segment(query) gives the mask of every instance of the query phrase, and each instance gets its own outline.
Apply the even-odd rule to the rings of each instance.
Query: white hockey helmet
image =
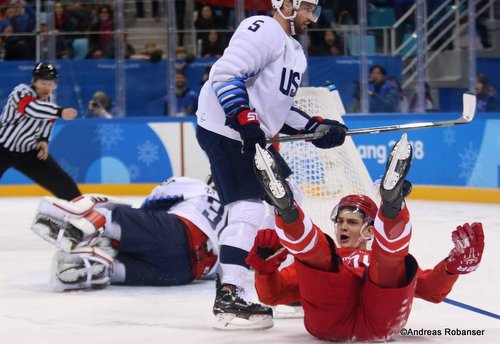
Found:
[[[276,9],[281,16],[286,19],[294,19],[298,10],[299,10],[301,3],[304,2],[310,3],[316,6],[312,14],[312,21],[315,22],[317,21],[321,13],[321,6],[319,6],[319,0],[290,0],[292,3],[292,7],[294,10],[294,12],[292,16],[286,17],[281,11],[281,7],[282,7],[285,0],[271,0],[273,9]]]

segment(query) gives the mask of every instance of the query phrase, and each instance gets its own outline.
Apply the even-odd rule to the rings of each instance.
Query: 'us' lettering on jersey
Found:
[[[293,97],[295,96],[300,85],[301,81],[302,74],[294,71],[291,69],[288,70],[287,68],[283,67],[281,75],[280,90],[283,94],[287,96]]]

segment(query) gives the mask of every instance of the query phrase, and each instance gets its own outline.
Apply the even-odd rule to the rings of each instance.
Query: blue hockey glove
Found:
[[[305,133],[316,133],[325,132],[325,135],[323,137],[311,141],[316,147],[325,149],[326,148],[331,148],[342,145],[344,143],[347,129],[347,127],[341,123],[337,121],[328,119],[324,119],[320,116],[316,116],[311,118],[308,122],[305,127]]]
[[[255,154],[255,144],[259,144],[260,146],[264,148],[266,143],[266,139],[265,134],[260,127],[260,123],[255,112],[250,110],[243,110],[234,118],[231,124],[234,129],[238,131],[242,139],[243,151],[244,154]]]

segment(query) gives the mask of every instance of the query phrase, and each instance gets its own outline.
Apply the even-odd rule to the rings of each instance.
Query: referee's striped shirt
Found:
[[[9,97],[0,117],[0,144],[9,151],[24,153],[35,149],[38,141],[48,141],[53,124],[57,118],[61,118],[62,108],[50,102],[50,97],[47,101],[38,100],[35,90],[30,85],[20,84],[14,88]]]

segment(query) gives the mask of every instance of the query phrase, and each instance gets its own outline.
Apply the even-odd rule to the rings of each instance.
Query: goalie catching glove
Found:
[[[113,258],[106,252],[102,249],[97,247],[80,247],[70,252],[58,251],[54,256],[52,265],[51,282],[52,288],[56,291],[62,291],[83,290],[92,288],[95,289],[101,289],[107,287],[111,282],[111,275],[113,271]]]
[[[310,119],[306,125],[304,129],[304,133],[308,134],[319,133],[324,133],[324,135],[320,138],[312,140],[312,144],[319,148],[323,148],[323,149],[336,147],[341,145],[344,143],[347,130],[347,127],[343,124],[337,121],[328,119],[324,119],[319,116],[315,116]]]
[[[282,263],[286,260],[288,253],[287,249],[281,245],[279,238],[275,230],[269,229],[258,230],[253,246],[246,259],[246,263],[252,267],[257,272],[265,275],[269,275],[276,271]]]
[[[455,246],[451,251],[449,255],[445,260],[445,266],[447,271],[452,274],[467,274],[477,269],[481,260],[484,247],[484,234],[481,223],[472,223],[472,225],[465,223],[463,226],[458,226],[456,230],[452,232],[452,240]]]
[[[256,112],[247,109],[240,112],[234,117],[230,119],[229,125],[234,129],[239,132],[242,140],[243,149],[243,153],[248,154],[255,154],[255,144],[259,144],[263,148],[265,147],[266,141],[265,133],[263,131],[260,127],[260,123],[258,120]]]

